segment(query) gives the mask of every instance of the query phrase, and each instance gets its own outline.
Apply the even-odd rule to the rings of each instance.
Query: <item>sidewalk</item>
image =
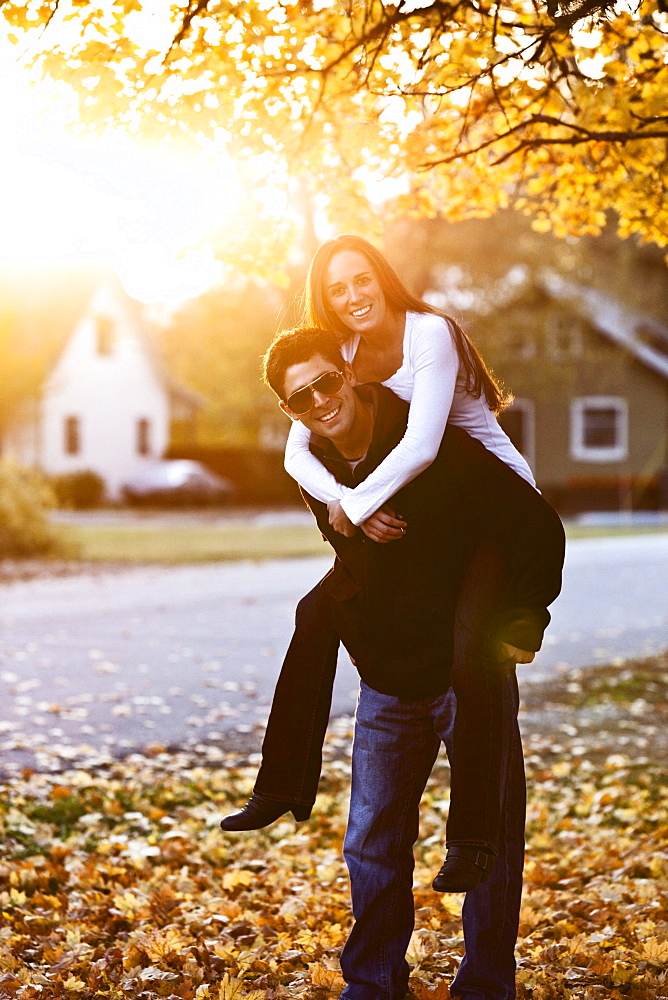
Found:
[[[640,528],[647,527],[668,527],[668,511],[611,511],[609,512],[595,512],[583,513],[565,521],[565,523],[571,523],[582,526],[597,527],[636,527]]]

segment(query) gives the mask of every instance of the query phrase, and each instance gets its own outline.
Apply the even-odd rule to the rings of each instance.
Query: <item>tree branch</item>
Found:
[[[615,0],[566,0],[559,2],[553,0],[547,0],[547,9],[555,24],[560,28],[570,29],[574,24],[583,19],[591,16],[600,15],[604,16],[615,4]],[[566,13],[558,13],[559,9]]]
[[[172,40],[165,55],[165,61],[174,48],[179,46],[190,30],[194,19],[202,13],[208,6],[209,0],[197,0],[194,7],[189,4],[188,9],[184,14],[182,23],[179,30]]]
[[[544,124],[556,127],[569,128],[578,134],[559,137],[548,136],[522,139],[515,147],[492,162],[492,167],[503,163],[523,150],[551,146],[568,146],[572,147],[585,143],[604,142],[624,145],[629,142],[658,138],[668,138],[668,129],[651,131],[614,130],[595,131],[545,115],[533,115],[527,120],[473,148],[433,161],[429,161],[419,165],[419,170],[426,170],[469,158],[525,129],[537,124]]]

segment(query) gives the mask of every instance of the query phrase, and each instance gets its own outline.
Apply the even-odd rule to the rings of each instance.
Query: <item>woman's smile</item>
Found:
[[[370,304],[363,307],[352,310],[352,316],[356,319],[360,319],[366,316],[370,311],[372,307]]]

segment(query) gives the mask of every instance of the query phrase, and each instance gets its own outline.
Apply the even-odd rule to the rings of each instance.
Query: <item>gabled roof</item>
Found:
[[[3,268],[0,272],[0,320],[9,334],[15,352],[25,357],[33,371],[32,383],[36,391],[52,370],[77,325],[91,307],[96,297],[104,290],[111,293],[131,319],[133,328],[142,341],[157,375],[171,398],[195,409],[203,405],[201,396],[178,381],[168,368],[159,348],[154,332],[146,320],[142,305],[128,294],[113,269],[97,265],[34,268]]]
[[[554,273],[546,273],[539,279],[539,286],[552,298],[571,305],[580,316],[585,319],[601,334],[617,345],[625,349],[652,370],[668,380],[668,328],[653,318],[630,309],[598,290],[571,282]]]
[[[200,409],[204,404],[202,396],[183,384],[171,372],[158,345],[154,329],[147,320],[145,309],[138,301],[128,294],[115,272],[109,272],[98,285],[89,303],[91,307],[97,294],[106,292],[112,296],[115,301],[119,302],[124,312],[130,316],[134,333],[142,342],[156,374],[168,393],[171,399],[193,409]]]
[[[97,265],[73,268],[69,266],[35,267],[3,267],[0,271],[0,313],[7,341],[14,351],[29,361],[37,381],[42,381],[56,362],[76,324],[84,314],[95,290],[106,274],[106,270]]]

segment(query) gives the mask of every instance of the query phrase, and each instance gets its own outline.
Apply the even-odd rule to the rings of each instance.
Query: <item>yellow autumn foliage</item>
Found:
[[[211,853],[211,832],[220,816],[237,806],[252,784],[254,769],[231,757],[225,768],[205,766],[187,752],[132,758],[93,770],[85,782],[81,770],[18,774],[0,786],[0,993],[11,1000],[118,1000],[130,996],[187,1000],[333,1000],[343,987],[338,959],[352,922],[346,868],[341,854],[350,777],[349,736],[330,737],[320,799],[310,820],[296,828],[290,821],[237,836],[217,834],[227,850]],[[630,705],[642,695],[643,711],[623,714],[625,726],[590,724],[601,717],[573,703],[595,689],[557,701],[550,692],[550,731],[524,731],[529,791],[525,883],[518,939],[518,1000],[664,1000],[668,959],[668,774],[663,757],[668,681],[668,660],[664,655],[651,670],[628,680]],[[416,928],[408,952],[413,966],[410,988],[417,1000],[445,1000],[464,949],[461,927],[462,896],[433,893],[431,882],[442,861],[448,770],[440,761],[423,797],[415,873]],[[172,843],[161,820],[177,800],[181,829],[188,829],[188,852],[128,851],[127,813],[142,815],[131,843],[155,846]],[[63,802],[68,802],[74,818],[66,831],[56,822]],[[569,729],[554,740],[554,720],[561,710]],[[645,756],[639,761],[634,748],[642,738]]]
[[[142,0],[120,0],[112,5],[83,0],[68,4],[32,0],[3,3],[1,14],[21,52],[29,48],[37,74],[69,84],[79,98],[77,127],[93,131],[122,126],[151,140],[208,142],[243,162],[248,184],[247,218],[262,218],[262,203],[253,196],[264,178],[286,191],[296,182],[305,192],[325,194],[338,228],[369,229],[393,211],[458,218],[487,215],[510,204],[531,214],[536,228],[561,235],[599,233],[610,209],[617,214],[620,234],[668,244],[668,207],[664,191],[668,96],[668,14],[657,0],[623,3],[500,0],[495,5],[469,0],[450,6],[438,2],[403,5],[364,0],[351,4],[295,3],[290,0],[256,0],[243,4],[164,5],[162,12]],[[286,250],[295,223],[286,213],[284,233],[279,224],[250,229],[248,234],[232,234],[230,252],[253,257],[257,270]],[[368,200],[376,179],[400,180],[396,203],[377,209]]]

